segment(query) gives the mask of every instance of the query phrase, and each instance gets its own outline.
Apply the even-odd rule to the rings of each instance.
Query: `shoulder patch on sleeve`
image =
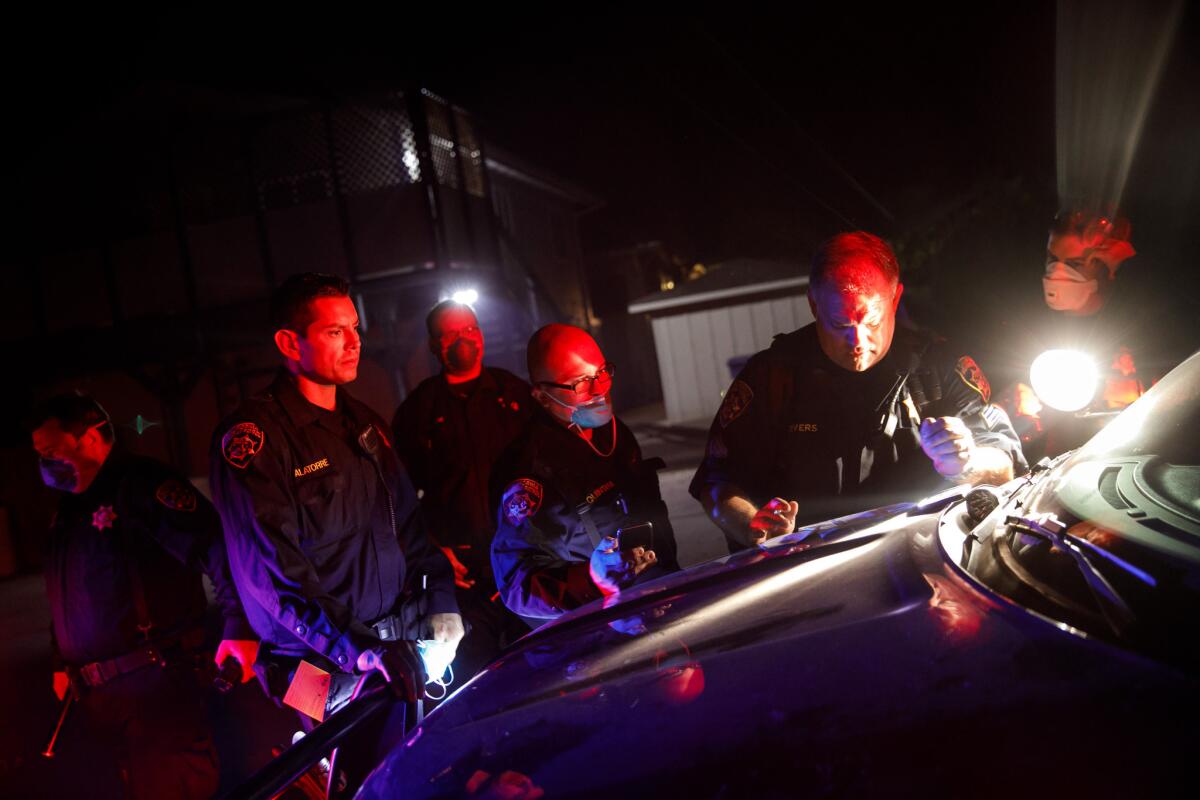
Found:
[[[507,522],[514,527],[519,527],[524,520],[535,515],[540,508],[544,493],[543,487],[538,481],[528,478],[520,478],[508,484],[503,493],[501,503],[501,509]]]
[[[265,438],[263,431],[257,424],[250,422],[243,422],[235,425],[225,434],[222,440],[222,452],[226,462],[239,469],[245,469],[253,458],[262,448]]]
[[[740,379],[736,379],[726,393],[718,414],[718,420],[721,428],[725,428],[740,415],[750,404],[754,395],[749,385]]]
[[[969,356],[964,356],[958,359],[955,369],[958,375],[968,387],[979,393],[984,403],[989,403],[991,398],[991,387],[985,375],[974,359]]]
[[[159,485],[155,493],[156,499],[164,506],[171,510],[187,512],[194,512],[197,507],[197,497],[195,491],[189,486],[181,481],[174,479],[168,479]]]

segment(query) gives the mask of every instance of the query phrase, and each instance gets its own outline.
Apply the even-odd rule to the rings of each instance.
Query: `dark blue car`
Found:
[[[812,526],[753,550],[701,565],[577,611],[529,635],[432,713],[370,776],[359,797],[666,797],[947,796],[1066,797],[1195,795],[1191,759],[1200,757],[1197,666],[1200,577],[1200,358],[1198,354],[1184,363],[1082,448],[994,490],[961,491]]]

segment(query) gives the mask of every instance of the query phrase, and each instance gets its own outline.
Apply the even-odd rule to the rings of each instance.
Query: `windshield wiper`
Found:
[[[1151,586],[1155,586],[1156,582],[1152,576],[1105,550],[1067,532],[1067,526],[1051,513],[1032,516],[1007,515],[1005,522],[1010,528],[1045,540],[1069,555],[1078,567],[1105,620],[1116,634],[1123,637],[1126,630],[1137,620],[1131,608],[1103,575],[1084,554],[1081,546],[1101,556],[1130,575]]]

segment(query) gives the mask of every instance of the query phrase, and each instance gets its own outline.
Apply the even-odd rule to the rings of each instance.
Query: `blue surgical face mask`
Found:
[[[66,492],[72,492],[79,483],[79,471],[71,461],[41,457],[39,461],[39,468],[43,482],[50,488]]]
[[[569,404],[560,400],[547,392],[546,395],[560,405],[571,410],[571,422],[581,428],[597,428],[609,423],[613,417],[613,412],[608,395],[603,395],[580,405]]]

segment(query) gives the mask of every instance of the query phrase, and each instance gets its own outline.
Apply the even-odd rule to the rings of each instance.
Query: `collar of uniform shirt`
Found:
[[[293,377],[285,370],[281,370],[271,389],[294,424],[299,427],[306,426],[321,419],[320,409],[308,401],[300,392]],[[340,385],[337,389],[336,411],[344,413],[352,419],[358,422],[351,403],[347,402],[349,395]]]

